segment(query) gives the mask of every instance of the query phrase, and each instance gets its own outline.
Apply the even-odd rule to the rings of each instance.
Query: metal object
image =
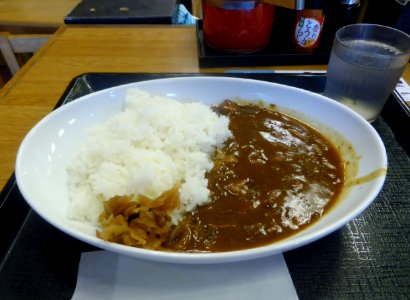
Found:
[[[303,10],[305,6],[305,0],[295,0],[295,10]]]
[[[349,5],[360,4],[361,0],[341,0],[340,3],[341,4],[345,5]]]

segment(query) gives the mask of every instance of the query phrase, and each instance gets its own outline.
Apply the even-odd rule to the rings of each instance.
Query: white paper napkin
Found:
[[[253,300],[276,299],[298,299],[297,295],[285,262],[282,255],[278,255],[260,259],[236,263],[205,265],[187,265],[152,262],[124,256],[106,251],[82,253],[80,263],[76,289],[72,299],[102,300],[109,299],[142,299],[155,300],[159,299],[176,300],[192,299],[199,300],[203,299],[222,300],[230,299],[234,300],[249,299]]]
[[[402,98],[405,103],[406,101],[409,106],[410,104],[410,85],[405,81],[403,77],[401,77],[397,85],[395,90],[396,94],[397,95]]]

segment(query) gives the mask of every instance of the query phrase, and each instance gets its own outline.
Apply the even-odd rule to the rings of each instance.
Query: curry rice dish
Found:
[[[181,182],[177,182],[169,189],[161,193],[158,197],[152,198],[142,195],[116,195],[103,202],[104,209],[98,220],[102,229],[97,231],[97,236],[108,241],[137,247],[167,251],[200,252],[216,252],[237,250],[256,247],[278,241],[298,232],[322,216],[336,201],[342,190],[344,179],[344,171],[343,162],[336,148],[319,132],[299,120],[277,111],[274,106],[265,107],[257,104],[241,103],[227,100],[211,109],[219,116],[228,117],[230,134],[225,140],[212,154],[213,167],[205,173],[210,200],[185,211],[177,222],[170,216],[181,204],[180,190]]]

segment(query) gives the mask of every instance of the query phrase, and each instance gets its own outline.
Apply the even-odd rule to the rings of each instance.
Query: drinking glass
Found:
[[[370,122],[374,121],[379,115],[389,96],[396,86],[410,58],[410,36],[400,30],[376,24],[362,24],[347,25],[336,32],[328,67],[325,95],[344,104],[357,112]]]

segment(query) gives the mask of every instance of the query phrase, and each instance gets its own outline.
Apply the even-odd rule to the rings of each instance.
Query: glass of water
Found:
[[[410,35],[393,28],[374,24],[353,24],[341,28],[336,33],[328,68],[325,95],[344,104],[357,112],[370,122],[377,118],[389,96],[396,86],[410,58]]]

